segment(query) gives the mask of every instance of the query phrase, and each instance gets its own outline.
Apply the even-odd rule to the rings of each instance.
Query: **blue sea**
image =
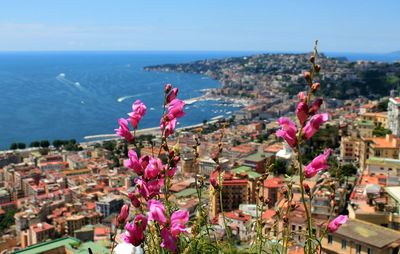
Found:
[[[200,96],[203,89],[214,88],[220,86],[218,82],[202,75],[175,73],[147,72],[143,70],[143,66],[170,63],[179,63],[210,58],[219,58],[242,55],[244,53],[232,52],[215,53],[202,52],[44,52],[32,53],[0,53],[0,149],[8,149],[11,142],[25,142],[27,146],[33,140],[76,139],[83,142],[85,136],[89,135],[113,133],[117,125],[117,119],[121,117],[127,117],[127,113],[131,111],[131,105],[136,99],[140,99],[147,105],[148,111],[138,128],[158,127],[162,110],[163,90],[166,83],[170,83],[180,89],[179,98],[188,99]],[[186,107],[187,116],[180,119],[179,126],[201,123],[205,119],[209,120],[220,115],[228,116],[239,108],[234,105],[227,105],[217,101],[202,101]]]
[[[112,133],[117,126],[117,119],[126,115],[131,109],[131,105],[136,99],[140,99],[148,106],[148,112],[138,128],[145,128],[158,126],[162,108],[162,100],[163,88],[166,83],[171,83],[180,89],[179,99],[188,99],[200,96],[203,89],[214,88],[221,86],[218,82],[202,75],[175,73],[145,72],[143,66],[170,63],[183,63],[203,59],[250,55],[257,52],[62,52],[10,52],[0,54],[0,149],[7,149],[12,142],[23,142],[27,144],[34,140],[75,139],[83,142],[86,135],[107,134]],[[180,120],[180,126],[195,124],[221,115],[227,116],[239,109],[234,105],[224,105],[217,101],[203,101],[185,107],[187,115]],[[362,60],[362,54],[359,59],[349,58],[353,60]]]

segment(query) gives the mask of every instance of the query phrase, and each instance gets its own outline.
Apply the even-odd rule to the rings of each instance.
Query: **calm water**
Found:
[[[12,142],[24,142],[29,144],[32,140],[76,139],[82,141],[84,136],[98,134],[113,133],[113,129],[117,127],[117,118],[126,117],[126,113],[130,111],[132,102],[139,97],[148,107],[148,112],[139,126],[143,128],[158,126],[161,111],[162,95],[164,84],[168,82],[180,88],[180,98],[187,99],[201,95],[202,89],[219,87],[219,83],[201,75],[170,73],[146,72],[142,70],[143,66],[167,63],[181,63],[210,58],[221,58],[229,56],[250,55],[255,52],[121,52],[78,52],[60,53],[0,53],[0,149],[7,149]],[[180,126],[195,124],[220,115],[228,115],[239,108],[213,101],[207,101],[190,105],[186,108],[187,116],[180,120]],[[350,60],[359,60],[368,57],[366,60],[373,60],[369,56],[362,55],[349,55]]]
[[[139,127],[153,127],[158,125],[162,108],[162,95],[164,86],[168,81],[180,89],[180,99],[187,99],[201,95],[202,89],[219,87],[219,82],[200,75],[150,72],[142,71],[143,66],[156,64],[186,62],[202,59],[224,57],[234,55],[241,55],[241,53],[134,53],[130,52],[108,53],[0,53],[0,148],[5,149],[13,142],[24,142],[29,143],[34,140],[46,139],[50,140],[75,138],[81,141],[87,135],[113,133],[113,129],[117,127],[117,118],[122,117],[127,117],[126,113],[131,110],[131,103],[140,98],[148,107],[148,112]],[[195,124],[220,115],[227,115],[239,108],[212,101],[207,101],[190,105],[186,108],[187,116],[181,119],[180,126]]]

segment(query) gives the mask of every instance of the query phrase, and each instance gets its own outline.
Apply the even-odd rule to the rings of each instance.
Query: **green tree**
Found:
[[[55,148],[60,148],[64,143],[64,141],[62,140],[54,140],[52,143]]]
[[[33,141],[30,143],[30,147],[40,147],[40,142],[38,141]]]
[[[356,174],[357,174],[358,169],[352,164],[346,164],[339,167],[339,176],[346,177],[350,177],[355,175]]]
[[[10,146],[10,150],[16,150],[18,148],[18,144],[16,143],[12,143]]]
[[[15,210],[7,210],[5,214],[0,221],[0,232],[2,232],[6,229],[10,227],[10,226],[14,224],[14,216],[16,212]]]
[[[383,128],[385,127],[379,126],[374,129],[372,134],[375,136],[380,137],[387,136],[385,135],[390,134],[392,133],[391,130],[387,129]]]
[[[272,170],[275,175],[281,175],[285,174],[287,170],[287,166],[286,161],[285,161],[281,159],[276,159],[273,164]]]
[[[19,150],[20,149],[25,149],[26,148],[26,144],[24,143],[19,143],[17,145]]]
[[[384,100],[378,103],[377,108],[379,111],[387,111],[389,99],[384,99]]]
[[[40,147],[44,148],[48,148],[50,146],[50,142],[47,140],[41,140],[40,143]]]

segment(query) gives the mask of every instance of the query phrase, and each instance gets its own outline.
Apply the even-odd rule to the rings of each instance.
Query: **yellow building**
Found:
[[[371,113],[373,112],[368,112],[366,113],[360,114],[360,119],[363,120],[372,121],[375,125],[376,126],[380,126],[384,128],[388,128],[388,113],[386,112],[379,112]]]
[[[340,157],[343,163],[349,163],[353,162],[358,161],[360,157],[361,145],[362,141],[358,138],[350,136],[346,136],[341,138],[340,147]]]
[[[347,223],[341,226],[335,233],[329,234],[322,240],[323,253],[332,254],[391,254],[398,253],[400,242],[400,232],[385,227],[354,219],[350,219]]]
[[[400,138],[399,138],[394,135],[387,135],[384,137],[375,137],[371,139],[371,143],[369,146],[369,157],[390,158],[394,159],[398,159],[399,157],[400,143]]]

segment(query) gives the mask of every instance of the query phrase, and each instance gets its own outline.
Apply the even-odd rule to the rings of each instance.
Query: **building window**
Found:
[[[356,245],[356,254],[361,254],[361,245],[357,244]]]
[[[368,254],[373,254],[373,252],[371,248],[368,248],[367,251]]]
[[[333,240],[333,239],[332,235],[328,235],[328,244],[332,244]]]
[[[346,240],[342,240],[341,244],[342,248],[341,246],[342,250],[345,250],[347,246],[347,241]]]

